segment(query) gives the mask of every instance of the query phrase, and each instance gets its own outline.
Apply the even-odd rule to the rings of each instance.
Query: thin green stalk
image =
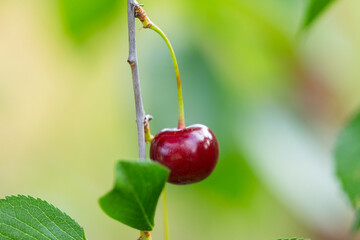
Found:
[[[169,236],[169,230],[168,217],[167,204],[166,193],[165,186],[162,193],[163,207],[163,211],[164,227],[164,236],[165,240],[169,240],[170,239]]]
[[[163,39],[166,43],[168,47],[173,61],[174,67],[177,83],[178,99],[179,109],[179,113],[178,128],[180,129],[185,128],[184,111],[183,101],[182,90],[180,75],[179,69],[175,53],[169,40],[161,29],[154,24],[152,22],[152,24],[149,28],[153,30],[159,34]]]
[[[176,58],[175,53],[168,38],[166,37],[165,33],[150,20],[146,13],[144,9],[143,9],[140,5],[135,7],[135,17],[139,19],[142,23],[144,28],[149,28],[153,30],[159,34],[163,39],[166,43],[168,47],[173,61],[175,72],[177,83],[178,98],[179,112],[178,128],[181,129],[185,128],[184,111],[183,101],[182,90],[180,75],[178,64]]]

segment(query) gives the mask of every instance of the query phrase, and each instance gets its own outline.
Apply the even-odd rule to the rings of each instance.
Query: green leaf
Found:
[[[115,185],[112,191],[100,198],[99,203],[103,211],[112,218],[138,230],[151,231],[154,226],[154,217],[157,204],[161,192],[165,185],[169,174],[169,170],[161,165],[151,161],[120,161],[116,164]]]
[[[309,27],[316,19],[331,3],[335,1],[336,0],[310,0],[310,2],[305,16],[305,20],[303,26],[303,28]]]
[[[120,1],[116,0],[59,0],[61,14],[64,26],[69,35],[76,41],[81,41],[85,40],[95,32],[102,28],[112,20],[116,14],[118,9],[118,5]],[[124,1],[124,7],[126,4]]]
[[[352,204],[355,208],[358,213],[360,210],[360,114],[358,114],[342,131],[339,136],[335,149],[336,172],[342,184],[343,189],[349,198]],[[354,230],[359,228],[359,218],[355,221]]]
[[[10,196],[0,200],[0,239],[3,240],[19,239],[28,240],[47,240],[51,239],[56,240],[60,239],[63,240],[86,240],[83,229],[74,220],[67,215],[45,201],[21,195],[18,196]]]

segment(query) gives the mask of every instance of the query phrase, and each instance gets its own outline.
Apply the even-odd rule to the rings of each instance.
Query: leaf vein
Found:
[[[46,237],[49,239],[52,239],[50,238],[49,237],[45,235],[37,229],[33,227],[27,223],[21,220],[15,216],[15,217],[10,215],[7,213],[2,211],[4,215],[6,215],[11,218],[16,220],[24,224],[37,232]],[[1,223],[9,226],[12,226],[7,224],[5,224],[7,223]],[[13,207],[11,204],[10,205]]]
[[[9,236],[5,235],[4,234],[0,232],[0,236],[4,236],[7,240],[8,239],[12,240]],[[0,224],[1,226],[1,222]]]
[[[49,228],[43,224],[40,220],[31,214],[30,211],[22,206],[21,207],[21,208],[28,212],[31,217],[35,219],[36,219],[37,223],[38,222],[43,226],[57,239],[55,235],[51,232]],[[52,238],[50,238],[43,233],[41,233],[41,232],[37,230],[37,231],[46,237],[46,238],[50,239]]]
[[[0,223],[0,225],[4,225],[9,226],[9,227],[17,230],[21,232],[25,235],[29,236],[31,238],[36,240],[36,239],[27,233],[16,227],[5,223]]]
[[[130,184],[129,183],[130,187],[130,188],[135,199],[139,205],[142,213],[143,213],[145,219],[149,226],[153,227],[153,226],[150,221],[150,219],[149,219],[147,214],[140,200],[137,195],[132,183],[129,180]],[[126,171],[125,172],[126,176],[130,179]]]
[[[46,213],[46,212],[42,210],[42,209],[35,205],[33,206],[37,208],[51,221],[49,222],[51,222],[62,232],[64,233],[73,239],[76,240],[75,238],[70,235],[70,234],[66,232],[62,229],[53,221],[51,219]],[[57,238],[57,237],[55,238],[59,240],[61,240]]]

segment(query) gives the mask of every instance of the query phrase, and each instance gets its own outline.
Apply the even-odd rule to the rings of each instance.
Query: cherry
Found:
[[[155,136],[151,143],[150,150],[150,158],[155,161],[165,166],[170,169],[170,174],[168,180],[168,182],[175,184],[188,184],[198,182],[204,179],[210,175],[217,164],[219,152],[218,142],[212,131],[207,127],[201,124],[197,124],[179,129],[164,129]]]

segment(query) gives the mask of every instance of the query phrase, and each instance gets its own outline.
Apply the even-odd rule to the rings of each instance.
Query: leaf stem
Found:
[[[164,227],[164,236],[165,240],[169,240],[169,234],[168,213],[167,206],[166,189],[165,191],[166,186],[164,186],[162,194],[163,207],[163,211]]]
[[[151,233],[147,231],[140,231],[140,236],[139,240],[152,240]]]

